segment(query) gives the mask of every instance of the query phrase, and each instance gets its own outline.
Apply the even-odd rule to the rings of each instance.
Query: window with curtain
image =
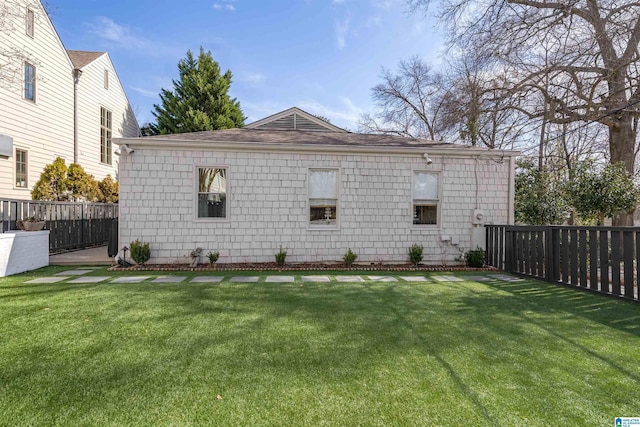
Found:
[[[439,186],[439,175],[435,173],[415,171],[413,178],[413,224],[418,225],[438,225]]]
[[[332,169],[310,169],[309,174],[309,188],[310,224],[313,226],[333,226],[337,224],[337,198],[338,170]]]
[[[227,218],[227,169],[215,167],[198,167],[198,195],[197,218]]]

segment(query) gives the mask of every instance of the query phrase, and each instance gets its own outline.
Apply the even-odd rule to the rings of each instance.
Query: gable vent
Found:
[[[327,127],[323,126],[308,119],[294,112],[292,114],[276,119],[255,127],[256,129],[271,130],[294,130],[317,131],[328,131]]]

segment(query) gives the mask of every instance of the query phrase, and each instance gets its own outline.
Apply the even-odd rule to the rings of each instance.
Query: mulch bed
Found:
[[[379,263],[367,264],[358,264],[347,268],[343,263],[288,263],[283,266],[279,266],[274,262],[270,263],[231,263],[201,264],[196,267],[192,267],[188,264],[146,264],[129,267],[114,266],[108,269],[111,271],[202,271],[204,272],[215,271],[320,271],[325,270],[338,271],[498,271],[493,267],[474,268],[463,266],[445,266],[421,265],[415,266],[411,264],[383,264]]]

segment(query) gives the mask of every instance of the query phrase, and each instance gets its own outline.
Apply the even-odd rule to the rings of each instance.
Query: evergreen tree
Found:
[[[107,175],[103,180],[98,183],[99,189],[100,190],[99,201],[103,203],[117,203],[119,198],[119,187],[118,182],[113,179],[111,175]]]
[[[34,187],[31,194],[33,200],[65,201],[69,200],[69,196],[67,180],[67,173],[68,169],[63,159],[58,156],[52,164],[47,165],[41,175]]]
[[[199,57],[195,59],[190,49],[187,53],[186,58],[179,60],[178,67],[180,76],[179,80],[173,80],[174,92],[162,88],[160,95],[162,106],[155,104],[153,113],[157,120],[157,124],[151,126],[156,134],[180,133],[243,127],[245,118],[237,100],[229,97],[228,92],[231,84],[232,74],[228,69],[222,76],[218,62],[214,61],[210,52],[205,52],[201,46]]]

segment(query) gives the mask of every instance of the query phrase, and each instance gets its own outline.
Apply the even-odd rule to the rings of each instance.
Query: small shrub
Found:
[[[275,260],[278,266],[283,266],[285,263],[287,252],[280,247],[280,248],[279,252],[275,254]]]
[[[209,261],[209,263],[212,264],[216,263],[219,258],[219,254],[220,255],[218,251],[214,252],[211,252],[211,251],[207,254]]]
[[[484,266],[485,260],[485,251],[479,247],[475,249],[467,251],[465,254],[466,265],[475,268],[480,268]]]
[[[413,244],[411,248],[409,250],[409,258],[410,262],[414,265],[418,265],[423,259],[423,246],[417,244]]]
[[[343,260],[345,264],[347,267],[351,267],[358,257],[359,256],[355,253],[349,248],[346,254],[344,255]]]
[[[130,251],[131,257],[137,264],[141,264],[147,262],[150,258],[150,250],[149,243],[144,243],[140,242],[137,238],[135,241],[131,242],[130,247]]]

